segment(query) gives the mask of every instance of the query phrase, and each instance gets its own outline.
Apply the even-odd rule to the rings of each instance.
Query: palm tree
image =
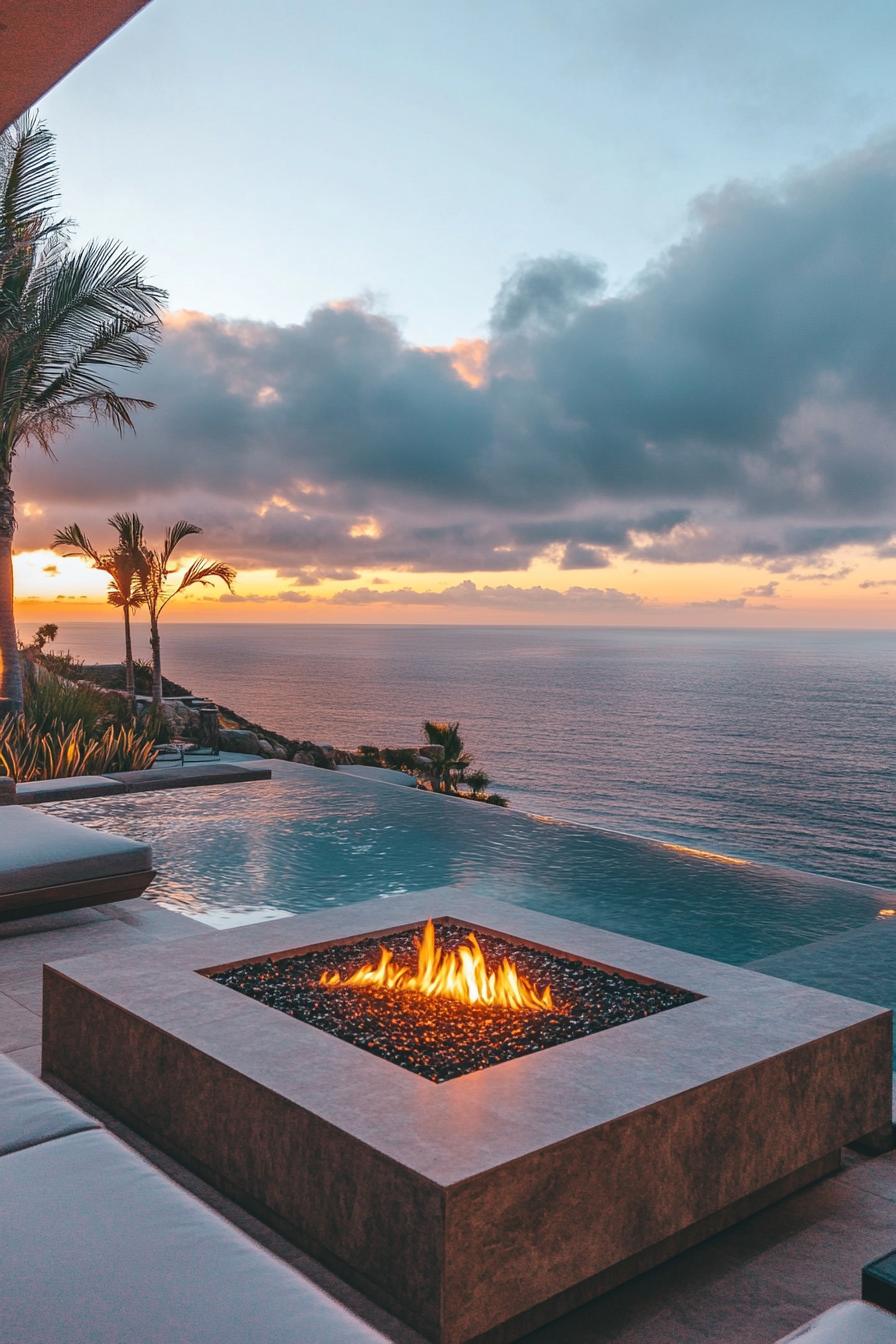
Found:
[[[150,640],[152,655],[152,697],[154,706],[161,706],[162,688],[159,619],[164,609],[173,598],[195,585],[210,586],[213,579],[220,579],[231,590],[237,571],[229,564],[198,557],[188,566],[176,586],[169,587],[169,579],[178,573],[178,565],[172,562],[173,553],[179,544],[188,537],[201,534],[203,528],[182,519],[167,528],[162,547],[157,550],[145,545],[143,524],[136,514],[116,514],[110,521],[122,537],[134,562],[137,589],[146,607],[150,625]]]
[[[474,798],[481,799],[487,795],[491,783],[491,779],[485,771],[481,769],[466,772],[464,776],[464,782],[470,790],[471,794]]]
[[[101,553],[95,548],[81,527],[74,523],[56,531],[52,545],[56,547],[65,546],[73,548],[65,552],[66,556],[81,555],[90,560],[94,568],[107,574],[110,579],[107,595],[108,602],[123,612],[125,640],[125,690],[132,700],[135,694],[134,665],[131,630],[131,612],[143,604],[144,599],[136,584],[136,564],[130,546],[130,535],[119,530],[117,546]]]
[[[42,122],[30,113],[0,137],[0,703],[0,707],[19,712],[24,700],[15,626],[12,557],[16,520],[11,479],[15,455],[30,442],[52,457],[54,440],[83,417],[110,422],[120,434],[133,427],[133,412],[152,403],[119,395],[108,381],[109,368],[135,369],[144,364],[161,331],[160,316],[167,294],[143,279],[144,260],[115,241],[92,242],[76,250],[69,247],[70,223],[56,215],[57,181],[53,136]]]
[[[432,764],[432,784],[435,791],[450,793],[456,793],[458,783],[471,763],[471,757],[465,750],[463,741],[459,733],[459,722],[444,722],[426,721],[422,727],[429,744],[440,749]]]

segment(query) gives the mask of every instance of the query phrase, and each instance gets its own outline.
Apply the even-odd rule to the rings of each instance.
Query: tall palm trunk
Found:
[[[14,614],[14,586],[12,561],[13,541],[16,524],[15,519],[14,494],[10,486],[10,474],[8,468],[0,472],[0,713],[21,712],[24,702],[21,669]]]
[[[135,694],[135,680],[129,605],[126,600],[123,607],[125,635],[125,691],[133,701]]]
[[[157,620],[154,616],[150,615],[150,640],[152,660],[152,702],[154,706],[161,707],[162,699],[162,678],[159,627]]]

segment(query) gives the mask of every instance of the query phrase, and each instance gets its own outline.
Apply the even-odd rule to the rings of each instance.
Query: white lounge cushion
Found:
[[[13,805],[0,810],[0,896],[103,878],[148,871],[152,866],[152,853],[149,845],[65,821],[29,807]]]
[[[12,1061],[0,1054],[0,1156],[68,1135],[99,1128],[99,1124]]]
[[[814,1318],[778,1342],[778,1344],[826,1344],[893,1344],[896,1339],[896,1316],[872,1304],[856,1300],[840,1303]]]
[[[310,1282],[167,1179],[106,1132],[79,1133],[0,1158],[0,1224],[6,1232],[0,1266],[0,1338],[13,1344],[338,1344],[385,1343],[384,1338]]]

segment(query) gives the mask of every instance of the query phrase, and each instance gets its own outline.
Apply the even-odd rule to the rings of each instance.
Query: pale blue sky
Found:
[[[366,291],[418,341],[436,343],[482,334],[497,285],[520,259],[565,250],[605,260],[612,285],[622,284],[684,229],[690,199],[734,176],[766,178],[853,147],[896,123],[896,92],[892,75],[896,7],[891,0],[762,0],[451,0],[153,0],[149,7],[43,101],[43,109],[59,136],[66,208],[89,234],[114,234],[145,251],[176,306],[286,322],[301,320],[313,304]]]

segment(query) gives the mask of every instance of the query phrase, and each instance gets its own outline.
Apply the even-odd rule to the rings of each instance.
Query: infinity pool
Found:
[[[878,910],[896,904],[896,896],[871,887],[789,871],[485,806],[305,767],[276,766],[272,782],[159,792],[54,804],[45,809],[65,818],[148,841],[153,845],[158,875],[150,890],[155,902],[218,927],[407,892],[448,884],[472,884],[497,898],[736,964],[773,957],[821,940],[839,941],[888,922]]]

